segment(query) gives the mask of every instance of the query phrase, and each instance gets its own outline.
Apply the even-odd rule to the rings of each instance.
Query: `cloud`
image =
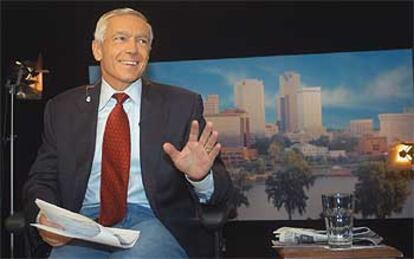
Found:
[[[233,87],[236,82],[244,79],[249,78],[248,74],[242,71],[235,72],[233,71],[226,71],[222,69],[220,69],[216,67],[206,67],[203,72],[218,76],[222,78],[228,86]]]
[[[413,90],[411,70],[408,66],[403,66],[390,70],[386,71],[377,75],[372,80],[367,82],[359,91],[354,88],[346,86],[340,86],[332,88],[328,87],[322,87],[322,102],[324,106],[343,107],[343,108],[350,107],[358,107],[366,109],[370,109],[373,108],[372,104],[378,104],[390,100],[390,98],[412,98],[413,94]]]
[[[255,66],[257,69],[261,70],[266,73],[271,74],[269,75],[276,77],[274,78],[278,78],[280,74],[276,66],[271,66],[268,64],[264,64],[259,63],[255,64]]]
[[[413,94],[413,85],[411,84],[412,76],[412,72],[408,66],[401,66],[396,68],[382,73],[377,76],[370,82],[368,84],[366,88],[366,95],[368,95],[372,98],[378,99],[395,98],[401,98],[406,97]]]
[[[354,106],[355,104],[354,95],[349,91],[347,87],[341,86],[332,89],[324,87],[322,89],[322,100],[323,106],[332,106],[341,107]]]

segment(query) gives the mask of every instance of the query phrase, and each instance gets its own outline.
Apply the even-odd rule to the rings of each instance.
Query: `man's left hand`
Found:
[[[189,179],[193,181],[200,181],[207,175],[211,168],[216,157],[219,153],[221,146],[220,144],[216,143],[218,138],[218,132],[213,130],[213,126],[211,122],[207,122],[205,127],[199,139],[199,124],[195,119],[192,123],[188,141],[181,151],[177,150],[171,143],[166,142],[163,146],[164,151],[168,154],[177,168],[181,171],[186,174]]]

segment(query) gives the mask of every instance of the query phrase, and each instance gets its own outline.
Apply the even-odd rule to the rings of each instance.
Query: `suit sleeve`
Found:
[[[35,161],[29,173],[28,179],[23,188],[23,201],[25,218],[27,223],[31,223],[35,221],[39,210],[33,201],[37,198],[59,205],[57,177],[58,158],[56,141],[53,128],[53,100],[50,100],[46,105],[44,115],[44,126],[42,140],[42,144],[39,150]],[[41,242],[37,232],[34,228],[29,227],[29,234],[32,242],[34,241]]]

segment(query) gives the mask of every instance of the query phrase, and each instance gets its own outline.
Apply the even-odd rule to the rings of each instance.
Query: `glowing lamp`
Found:
[[[392,167],[400,169],[414,169],[414,143],[401,143],[396,145],[391,149],[390,156],[390,162]]]

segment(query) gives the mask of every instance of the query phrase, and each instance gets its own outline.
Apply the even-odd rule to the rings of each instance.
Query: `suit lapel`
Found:
[[[156,178],[161,156],[164,154],[162,147],[166,130],[167,108],[166,110],[164,96],[158,86],[151,82],[143,80],[141,107],[140,136],[140,151],[141,169],[144,187],[151,206],[154,212],[158,215],[158,210],[156,206]]]
[[[76,174],[77,179],[73,179],[79,183],[75,185],[76,190],[73,191],[74,195],[75,206],[79,206],[75,209],[79,210],[82,204],[91,170],[95,148],[96,138],[97,119],[98,115],[99,98],[101,86],[101,81],[99,81],[93,85],[89,85],[85,87],[85,96],[81,96],[77,101],[78,110],[79,112],[78,119],[74,125],[69,125],[73,127],[73,133],[77,141],[75,147],[74,154],[76,157]]]

